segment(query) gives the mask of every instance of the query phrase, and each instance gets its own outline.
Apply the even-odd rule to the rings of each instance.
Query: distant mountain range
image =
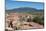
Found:
[[[15,8],[10,10],[6,10],[6,12],[9,12],[7,13],[12,12],[43,12],[45,10],[43,9],[38,9],[27,7],[22,7],[20,8]]]

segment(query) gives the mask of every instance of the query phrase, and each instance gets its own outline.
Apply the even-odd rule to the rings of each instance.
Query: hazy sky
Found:
[[[39,3],[35,2],[37,3],[29,2],[20,2],[8,0],[6,0],[6,9],[12,9],[22,7],[30,7],[38,9],[43,9],[43,3]]]
[[[11,0],[14,1],[25,1],[32,2],[30,1],[35,2],[44,2],[44,0]]]

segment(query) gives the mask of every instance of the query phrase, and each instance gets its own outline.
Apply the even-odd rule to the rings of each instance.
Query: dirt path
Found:
[[[29,22],[25,22],[24,24],[26,25],[21,26],[22,31],[24,29],[28,30],[26,29],[43,29],[43,25],[37,24],[39,23],[32,22],[31,21],[29,26]]]

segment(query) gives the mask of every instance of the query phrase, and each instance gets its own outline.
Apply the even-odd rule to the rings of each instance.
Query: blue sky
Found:
[[[6,0],[6,9],[12,9],[22,7],[30,7],[38,9],[43,9],[43,3],[39,3],[35,2],[37,3],[29,2],[20,2],[8,0]]]

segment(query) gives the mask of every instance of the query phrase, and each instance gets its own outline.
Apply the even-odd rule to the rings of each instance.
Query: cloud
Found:
[[[14,1],[23,1],[34,2],[44,2],[44,0],[11,0]]]

